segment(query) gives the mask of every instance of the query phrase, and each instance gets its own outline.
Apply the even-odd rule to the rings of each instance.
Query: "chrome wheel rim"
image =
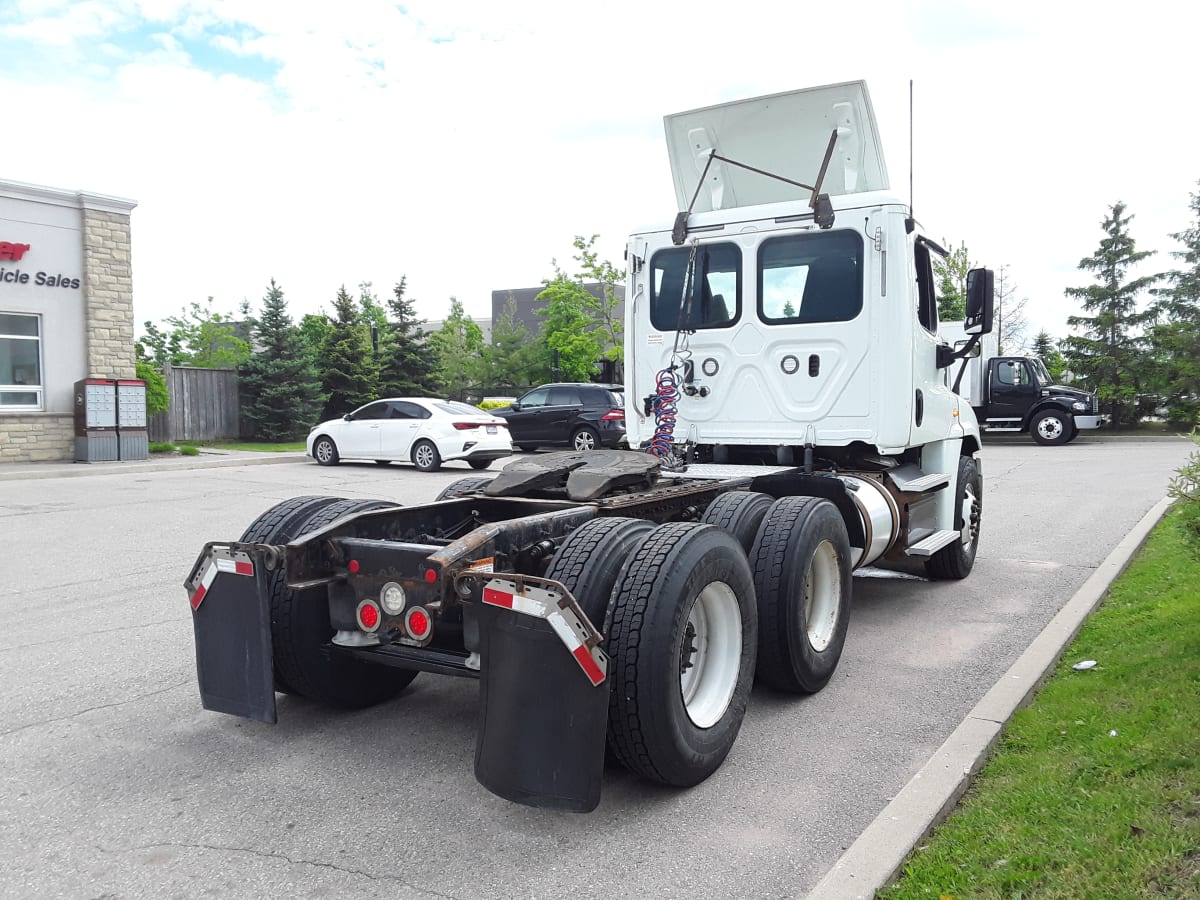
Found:
[[[596,442],[594,436],[589,431],[581,431],[575,435],[574,445],[575,449],[583,451],[594,449]]]
[[[433,459],[433,448],[426,444],[421,444],[414,450],[414,461],[420,468],[427,468],[432,465]]]
[[[711,582],[697,596],[688,615],[680,656],[680,688],[685,710],[692,723],[699,728],[709,728],[721,720],[730,703],[738,681],[741,665],[742,620],[736,592],[725,582]]]
[[[332,457],[332,443],[324,439],[317,442],[316,449],[316,456],[319,462],[328,462]]]

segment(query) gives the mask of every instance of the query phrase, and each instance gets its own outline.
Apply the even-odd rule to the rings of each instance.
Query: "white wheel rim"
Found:
[[[961,514],[963,523],[962,536],[962,544],[968,551],[974,542],[978,532],[979,524],[976,509],[976,499],[973,484],[967,484],[964,491]]]
[[[416,464],[422,467],[429,467],[432,463],[432,453],[431,448],[427,445],[422,444],[416,448]]]
[[[841,604],[842,578],[836,549],[830,541],[823,541],[816,549],[808,566],[805,605],[805,624],[807,637],[812,648],[818,652],[824,651],[830,644],[836,629]]]
[[[590,432],[583,431],[576,435],[575,446],[576,450],[590,450],[595,448],[595,441]]]
[[[742,622],[736,592],[725,582],[710,582],[697,596],[689,613],[680,660],[680,687],[684,706],[690,720],[699,728],[708,728],[720,721],[727,709],[736,687],[741,667]]]
[[[1064,430],[1062,422],[1057,418],[1052,416],[1041,420],[1038,424],[1038,430],[1041,436],[1047,439],[1054,439],[1060,436]]]

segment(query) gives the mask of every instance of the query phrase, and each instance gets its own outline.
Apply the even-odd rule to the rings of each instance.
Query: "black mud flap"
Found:
[[[209,544],[201,555],[186,583],[193,614],[199,689],[204,708],[268,723],[276,723],[276,715],[269,600],[267,582],[269,573],[260,555],[223,545]]]
[[[494,579],[486,589],[480,606],[481,696],[481,722],[477,739],[475,773],[479,783],[502,798],[534,807],[579,812],[593,811],[599,803],[603,771],[610,682],[605,654],[597,648],[598,635],[572,601],[566,609],[553,602],[562,594]]]

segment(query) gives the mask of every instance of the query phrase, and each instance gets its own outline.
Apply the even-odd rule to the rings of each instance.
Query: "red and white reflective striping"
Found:
[[[599,636],[571,605],[560,607],[558,602],[564,597],[561,592],[528,584],[518,586],[516,582],[504,579],[492,579],[484,586],[482,602],[546,620],[575,659],[593,685],[597,686],[605,680],[607,672],[607,657],[599,647]]]
[[[236,551],[227,547],[212,547],[206,564],[188,586],[190,605],[194,611],[199,608],[217,575],[223,573],[254,577],[254,565],[249,555],[242,551]]]

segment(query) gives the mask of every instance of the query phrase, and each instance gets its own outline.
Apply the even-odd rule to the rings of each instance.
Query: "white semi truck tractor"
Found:
[[[945,371],[956,355],[939,341],[932,258],[944,251],[922,235],[909,207],[890,190],[866,84],[851,82],[715,106],[666,117],[667,144],[680,207],[673,220],[629,238],[626,296],[626,389],[629,450],[555,453],[515,460],[494,477],[472,476],[449,485],[433,504],[298,497],[267,510],[237,540],[207,543],[185,581],[193,615],[201,700],[210,709],[273,723],[280,692],[345,709],[382,705],[423,672],[481,680],[475,775],[482,785],[510,801],[587,812],[599,803],[605,752],[644,778],[681,788],[699,783],[720,766],[738,735],[754,679],[799,695],[822,690],[837,666],[848,631],[853,570],[868,565],[922,565],[933,578],[965,578],[972,569],[979,541],[983,499],[979,428],[971,409],[948,387]],[[992,274],[978,269],[968,277],[968,345],[992,327]]]

